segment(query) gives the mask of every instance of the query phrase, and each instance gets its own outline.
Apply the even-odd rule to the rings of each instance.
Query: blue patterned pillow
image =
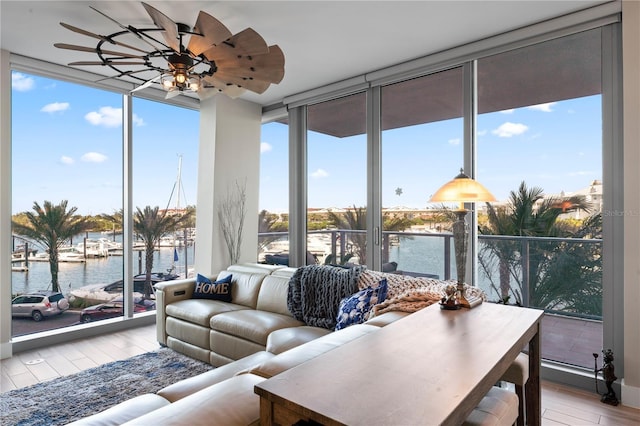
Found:
[[[230,275],[214,282],[201,274],[197,274],[196,283],[193,294],[193,298],[198,299],[207,299],[218,300],[226,302],[232,302],[232,297],[231,291],[232,287],[232,275]]]
[[[368,317],[369,312],[375,305],[383,302],[386,298],[388,288],[386,279],[382,279],[375,288],[370,286],[342,300],[339,307],[338,312],[337,321],[335,329],[338,330],[347,327],[351,325],[363,323]]]

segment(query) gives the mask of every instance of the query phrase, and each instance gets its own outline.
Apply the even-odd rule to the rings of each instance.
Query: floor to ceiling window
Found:
[[[289,170],[288,125],[278,122],[263,124],[262,129],[260,150],[261,154],[260,167],[260,184],[258,238],[258,261],[273,264],[289,265],[289,242],[288,238],[289,204],[288,192],[289,184]]]
[[[134,236],[133,250],[135,275],[134,282],[134,295],[135,308],[139,311],[151,310],[154,306],[153,284],[160,281],[193,276],[193,267],[195,243],[195,225],[196,193],[199,134],[199,112],[153,101],[135,98],[133,102],[132,165]],[[152,241],[153,251],[151,258],[147,257],[148,241]],[[145,283],[147,270],[151,271],[150,282]],[[145,299],[152,301],[141,302]]]
[[[543,329],[542,350],[544,358],[589,368],[593,365],[593,355],[602,349],[602,231],[603,167],[601,41],[600,28],[480,59],[478,63],[478,159],[479,177],[500,201],[489,206],[492,213],[480,226],[479,278],[481,286],[497,300],[544,309],[547,313]]]
[[[514,40],[513,47],[501,45],[476,57],[466,54],[442,67],[401,73],[403,77],[383,76],[363,93],[308,105],[308,218],[315,218],[319,227],[337,231],[331,244],[332,262],[341,263],[340,253],[353,254],[357,240],[346,238],[348,246],[343,252],[335,241],[345,241],[344,235],[378,235],[375,214],[366,220],[366,202],[379,203],[382,226],[381,268],[447,279],[456,278],[448,212],[451,206],[433,206],[427,201],[437,188],[454,177],[463,165],[472,165],[470,173],[490,190],[499,201],[485,205],[476,205],[477,267],[467,279],[487,291],[490,301],[544,309],[546,314],[542,332],[542,355],[545,360],[584,370],[593,368],[593,356],[606,346],[620,350],[613,326],[622,320],[613,307],[621,284],[614,276],[615,256],[622,249],[615,235],[621,229],[610,213],[624,210],[619,197],[614,197],[610,188],[621,181],[620,128],[615,112],[619,106],[618,27],[614,24],[573,32],[566,30],[539,38],[537,44]],[[322,222],[339,211],[345,221]],[[371,160],[364,171],[365,148]],[[339,168],[341,180],[329,181]],[[329,199],[318,202],[320,194],[330,194]],[[375,159],[379,140],[380,164]],[[367,201],[355,202],[367,193]],[[372,178],[364,185],[365,173]],[[324,158],[330,151],[331,162]],[[369,145],[365,147],[366,129]]]
[[[367,264],[366,254],[367,166],[366,107],[366,93],[362,92],[341,98],[308,106],[307,162],[308,178],[307,245],[307,264],[316,263],[344,264],[349,263]]]
[[[83,308],[100,302],[94,296],[98,293],[116,297],[123,294],[121,288],[104,287],[123,279],[122,267],[115,266],[111,255],[122,249],[112,237],[113,225],[101,216],[122,209],[122,101],[120,95],[79,85],[20,72],[12,73],[12,199],[13,225],[12,296],[26,294],[37,305],[15,303],[11,309],[18,315],[13,318],[13,336],[76,324],[81,320]],[[52,254],[51,247],[56,247],[58,262]],[[46,292],[61,292],[64,299],[59,295]]]
[[[438,206],[429,205],[429,198],[444,183],[457,174],[464,163],[463,148],[463,76],[462,67],[452,69],[386,86],[381,89],[382,163],[382,214],[383,222],[382,255],[383,269],[401,271],[406,274],[436,276],[443,279],[448,276],[444,253],[446,248],[452,247],[450,234],[443,234],[442,221],[438,219],[442,214]]]
[[[135,276],[124,278],[123,256],[127,251],[123,244],[124,157],[123,152],[123,95],[31,74],[13,71],[12,78],[12,204],[14,225],[12,229],[12,296],[22,297],[13,304],[13,335],[16,336],[124,316],[125,281],[133,279],[134,314],[155,309],[153,289],[146,295],[144,290],[146,266],[143,246],[135,243],[133,249]],[[199,112],[137,98],[134,103],[133,120],[133,205],[144,213],[147,206],[164,216],[178,216],[191,212],[191,220],[163,233],[163,238],[154,245],[151,283],[188,274],[193,263]],[[48,235],[57,235],[53,242]]]

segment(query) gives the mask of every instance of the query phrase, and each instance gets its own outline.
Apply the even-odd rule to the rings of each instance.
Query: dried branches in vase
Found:
[[[235,188],[229,187],[226,195],[222,200],[218,209],[218,217],[220,225],[227,247],[230,260],[230,264],[238,263],[241,252],[242,236],[246,211],[246,181],[242,183],[235,181]]]

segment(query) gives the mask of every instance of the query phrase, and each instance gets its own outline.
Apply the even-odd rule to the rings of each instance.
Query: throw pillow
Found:
[[[370,286],[342,300],[339,307],[338,312],[337,321],[335,329],[338,330],[356,324],[360,324],[367,320],[371,309],[377,304],[381,303],[385,300],[387,293],[387,283],[386,279],[382,279],[375,288]]]
[[[195,289],[194,288],[193,298],[200,299],[207,299],[218,300],[226,302],[232,302],[232,297],[231,291],[232,287],[232,275],[227,275],[229,276],[213,282],[209,279],[201,274],[197,274]]]

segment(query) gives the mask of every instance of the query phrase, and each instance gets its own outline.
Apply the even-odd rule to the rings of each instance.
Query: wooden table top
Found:
[[[368,425],[413,424],[458,424],[463,422],[490,388],[496,383],[517,355],[538,332],[543,311],[488,303],[484,303],[476,308],[453,311],[441,310],[437,304],[415,313],[256,385],[255,391],[263,398],[297,412],[323,424]]]

